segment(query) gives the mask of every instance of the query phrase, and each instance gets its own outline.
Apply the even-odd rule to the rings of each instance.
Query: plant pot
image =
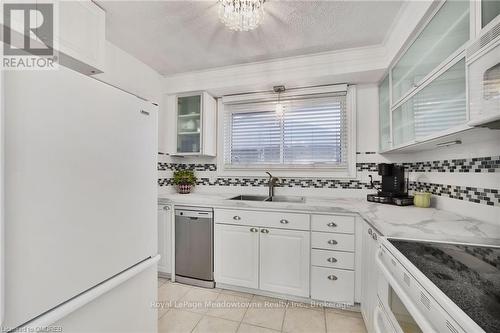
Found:
[[[193,186],[188,184],[179,184],[178,186],[177,184],[177,189],[178,193],[183,194],[189,194],[191,191]]]

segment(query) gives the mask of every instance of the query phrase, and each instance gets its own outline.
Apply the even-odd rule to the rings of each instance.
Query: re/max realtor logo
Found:
[[[58,68],[58,59],[55,42],[55,27],[56,7],[55,3],[47,2],[48,3],[8,2],[2,1],[3,21],[2,28],[3,45],[2,58],[2,69],[9,70],[50,70]]]

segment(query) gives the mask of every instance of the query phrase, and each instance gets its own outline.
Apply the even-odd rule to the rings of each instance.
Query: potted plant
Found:
[[[194,170],[178,170],[174,172],[173,177],[173,182],[177,187],[177,189],[178,193],[183,194],[187,194],[191,192],[192,188],[196,183],[197,179],[194,174]]]

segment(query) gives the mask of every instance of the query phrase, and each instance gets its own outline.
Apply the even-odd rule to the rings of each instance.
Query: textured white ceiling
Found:
[[[228,29],[218,20],[218,0],[206,1],[110,1],[102,0],[97,3],[106,10],[107,28],[107,39],[164,75],[284,57],[379,44],[383,41],[401,6],[402,1],[282,1],[272,0],[265,3],[266,14],[260,27],[250,32],[235,32]]]

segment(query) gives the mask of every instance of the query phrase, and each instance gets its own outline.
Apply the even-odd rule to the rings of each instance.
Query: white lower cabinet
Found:
[[[311,249],[311,265],[316,266],[320,266],[327,267],[353,270],[355,267],[355,253],[335,251],[325,250]]]
[[[259,229],[254,227],[229,225],[223,224],[216,224],[214,238],[215,256],[214,260],[215,268],[215,282],[250,288],[259,288]]]
[[[355,290],[355,251],[356,247],[355,234],[355,218],[352,216],[336,216],[312,215],[311,234],[311,298],[316,300],[350,305],[354,304]]]
[[[344,270],[313,266],[311,273],[311,298],[318,300],[330,302],[352,304],[354,303],[354,271],[350,270]]]
[[[376,260],[376,256],[378,245],[378,240],[380,236],[366,221],[363,226],[362,235],[362,274],[361,297],[361,312],[363,316],[367,330],[369,333],[377,331],[375,329],[378,319],[376,315],[378,304],[377,288],[378,282],[378,268]]]
[[[260,234],[260,289],[280,293],[306,297],[309,297],[309,267],[310,263],[309,256],[310,249],[309,231],[303,231],[263,228]]]
[[[355,288],[356,247],[355,236],[355,217],[320,214],[257,211],[230,209],[214,209],[215,225],[215,282],[219,284],[256,289],[271,293],[290,295],[335,303],[354,304]]]
[[[311,235],[312,248],[334,250],[354,252],[355,248],[355,238],[353,234],[343,234],[333,233],[317,232],[313,231]]]
[[[161,274],[167,275],[171,274],[172,244],[172,206],[168,205],[158,205],[157,219],[158,223],[158,250],[157,250],[161,257],[158,263],[158,272]]]

